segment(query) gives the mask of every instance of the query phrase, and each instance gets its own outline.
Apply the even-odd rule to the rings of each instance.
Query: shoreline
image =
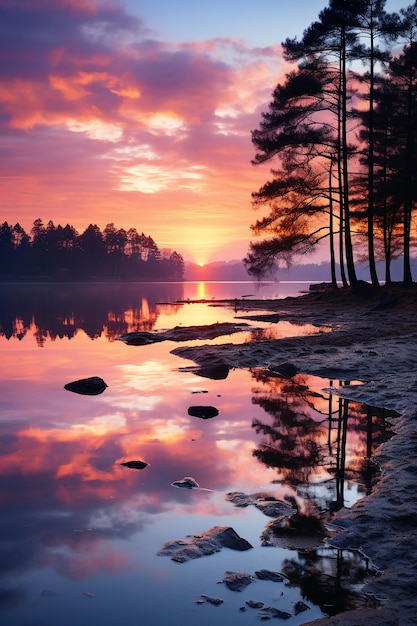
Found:
[[[336,516],[333,524],[338,530],[329,543],[338,548],[360,550],[381,573],[365,585],[363,592],[378,599],[381,603],[378,609],[356,610],[311,622],[315,625],[360,626],[404,626],[417,623],[417,580],[415,574],[417,566],[413,558],[417,553],[417,499],[414,495],[417,470],[417,285],[404,290],[400,284],[375,290],[371,289],[356,295],[349,289],[313,291],[305,295],[272,301],[241,300],[236,314],[248,317],[252,309],[264,309],[278,314],[279,319],[295,323],[311,323],[320,329],[316,334],[242,344],[230,343],[176,348],[172,352],[201,366],[221,362],[232,368],[266,367],[272,364],[290,363],[301,373],[365,383],[326,390],[355,401],[395,411],[400,415],[393,422],[394,436],[378,449],[377,460],[381,472],[379,481],[371,494],[363,498],[350,509],[342,509]],[[220,304],[236,309],[236,300]]]

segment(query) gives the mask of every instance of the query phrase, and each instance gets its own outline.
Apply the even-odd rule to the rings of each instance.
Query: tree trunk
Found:
[[[374,48],[374,40],[372,6],[371,7],[371,20],[370,47],[370,79],[369,102],[369,124],[368,169],[368,217],[367,224],[368,246],[368,252],[371,281],[374,287],[378,287],[379,283],[376,268],[374,246],[374,154],[374,64],[374,59],[375,55]]]
[[[345,246],[347,269],[350,285],[354,289],[357,284],[357,280],[354,262],[353,251],[351,236],[350,221],[349,198],[348,156],[347,135],[347,95],[346,64],[346,46],[345,33],[343,28],[341,40],[341,56],[342,60],[341,69],[341,112],[342,134],[342,158],[343,180],[343,199],[344,211],[345,233]]]
[[[333,160],[331,157],[330,161],[329,176],[329,227],[330,249],[330,256],[331,278],[332,285],[335,290],[338,286],[337,283],[335,261],[334,231],[334,215],[333,204],[332,181],[332,172]]]

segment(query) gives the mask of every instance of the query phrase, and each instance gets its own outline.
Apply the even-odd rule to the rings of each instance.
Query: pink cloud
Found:
[[[230,245],[231,224],[239,222],[240,232],[234,232],[237,239],[249,238],[251,220],[250,193],[259,187],[260,176],[249,163],[253,155],[250,136],[278,78],[275,74],[285,68],[279,58],[279,47],[249,48],[241,40],[217,39],[202,42],[169,44],[158,40],[141,21],[126,14],[118,4],[76,0],[12,2],[0,0],[0,129],[4,156],[1,169],[3,195],[0,206],[4,218],[13,223],[19,221],[26,229],[38,217],[72,224],[81,229],[93,221],[102,226],[112,220],[120,227],[137,226],[138,206],[143,219],[141,227],[157,240],[184,240],[168,223],[176,211],[178,226],[183,219],[193,225],[189,206],[195,209],[194,226],[200,224],[203,209],[208,223],[217,223],[213,246],[222,241]],[[220,213],[225,230],[218,223]]]

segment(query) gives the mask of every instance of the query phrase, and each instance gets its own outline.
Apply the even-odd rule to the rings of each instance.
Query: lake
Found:
[[[377,478],[371,459],[374,450],[390,436],[382,411],[330,396],[323,389],[348,382],[327,380],[299,374],[290,380],[274,376],[266,370],[232,370],[225,379],[215,380],[196,375],[194,364],[170,354],[177,344],[171,341],[132,347],[118,340],[122,333],[233,321],[235,310],[191,301],[205,299],[286,297],[308,289],[308,283],[267,283],[257,287],[250,283],[189,283],[113,284],[1,285],[0,290],[0,396],[1,400],[0,465],[1,495],[0,622],[12,626],[68,626],[89,624],[142,623],[148,626],[170,625],[257,624],[263,610],[246,604],[250,600],[289,614],[286,624],[294,626],[353,607],[359,590],[371,566],[361,555],[321,546],[316,529],[292,528],[281,538],[271,526],[278,517],[267,513],[267,505],[277,500],[295,505],[303,519],[329,521],[334,512],[370,492]],[[176,540],[189,543],[217,526],[230,527],[253,546],[243,552],[225,547],[211,554],[180,563],[160,554],[166,544]],[[91,376],[101,376],[109,387],[98,396],[79,395],[63,389],[66,383]],[[286,323],[258,324],[270,336],[288,336],[318,332],[317,328]],[[241,591],[233,591],[223,582],[229,572],[250,574],[250,584]],[[215,339],[211,343],[258,341],[263,334],[251,330]],[[219,414],[208,420],[188,414],[191,406],[214,406]],[[268,580],[254,574],[263,570],[283,573],[284,581]],[[200,488],[190,489],[172,486],[186,477],[193,477]],[[141,471],[121,464],[137,459],[149,464]],[[223,601],[218,606],[208,602],[206,595]]]

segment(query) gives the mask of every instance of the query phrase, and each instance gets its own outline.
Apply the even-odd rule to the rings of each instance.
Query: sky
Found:
[[[258,190],[269,178],[269,166],[252,166],[254,153],[250,132],[259,126],[262,111],[266,111],[273,90],[288,70],[282,57],[280,43],[288,37],[299,37],[327,4],[326,0],[211,0],[206,2],[193,0],[0,0],[0,222],[19,223],[29,232],[35,219],[73,225],[81,234],[91,222],[103,229],[111,221],[118,228],[132,228],[151,236],[161,249],[177,250],[185,259],[199,263],[244,258],[252,236],[250,225],[261,216],[251,208],[251,193]],[[397,10],[410,4],[400,0],[388,0],[386,10]]]

